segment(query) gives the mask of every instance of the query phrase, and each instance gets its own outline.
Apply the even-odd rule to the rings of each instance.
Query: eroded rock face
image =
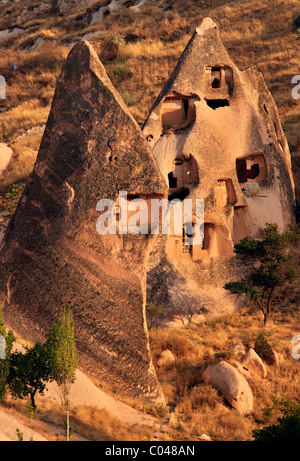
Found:
[[[244,368],[249,371],[261,377],[262,378],[266,378],[267,374],[267,371],[265,366],[262,360],[254,350],[254,349],[250,348],[247,353],[244,357],[241,363]]]
[[[57,0],[57,4],[59,11],[60,14],[65,15],[69,14],[73,10],[79,5],[87,5],[92,1],[88,0]]]
[[[153,149],[162,173],[169,186],[169,197],[180,199],[204,199],[204,237],[202,245],[187,245],[187,222],[182,221],[182,231],[164,238],[150,260],[148,270],[149,298],[159,304],[163,302],[177,311],[198,322],[210,314],[223,314],[239,307],[239,299],[222,289],[225,283],[240,276],[244,269],[235,266],[232,259],[234,244],[247,236],[258,238],[267,223],[277,223],[281,232],[294,221],[294,189],[289,148],[281,126],[276,106],[260,72],[255,67],[241,72],[230,58],[221,40],[218,28],[210,18],[206,18],[195,31],[172,74],[155,102],[143,127],[144,135]],[[165,284],[159,289],[160,280]],[[193,224],[197,221],[194,214]]]
[[[122,393],[159,402],[163,399],[150,356],[145,316],[145,271],[148,254],[154,242],[154,236],[140,235],[100,235],[95,228],[100,213],[95,210],[99,199],[111,199],[115,204],[120,190],[127,191],[128,197],[164,196],[167,189],[152,153],[139,127],[130,114],[120,96],[113,87],[92,47],[86,42],[80,42],[73,47],[59,77],[51,110],[34,169],[1,246],[0,257],[0,289],[5,301],[5,318],[9,325],[28,341],[43,340],[61,307],[69,304],[74,312],[77,342],[81,367],[87,372],[106,382]]]

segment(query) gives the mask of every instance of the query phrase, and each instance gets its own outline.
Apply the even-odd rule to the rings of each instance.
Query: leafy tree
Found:
[[[277,419],[277,424],[266,426],[262,429],[258,429],[253,431],[254,440],[259,441],[300,441],[300,402],[292,402],[287,399],[273,399],[274,405],[265,410],[265,417],[269,419],[273,411],[280,415]]]
[[[15,337],[12,331],[13,330],[9,330],[7,334],[6,329],[4,322],[3,315],[3,311],[0,306],[0,332],[1,346],[0,367],[0,400],[4,399],[6,394],[7,384],[7,380],[9,373],[9,366],[11,357],[11,353],[14,340],[15,342]]]
[[[61,391],[62,404],[66,412],[67,419],[66,428],[66,432],[67,440],[69,440],[70,434],[69,416],[70,400],[70,389],[72,384],[76,378],[75,372],[78,365],[77,351],[76,349],[75,338],[74,321],[72,311],[68,308],[62,308],[60,312],[58,320],[53,326],[48,336],[47,342],[47,346],[50,357],[52,374],[53,378],[57,383]]]
[[[227,283],[224,287],[233,293],[240,294],[244,293],[252,301],[257,304],[263,314],[264,320],[264,326],[266,325],[271,313],[272,304],[277,289],[283,285],[288,280],[295,276],[295,269],[292,263],[293,254],[291,250],[299,239],[299,226],[286,232],[280,233],[276,224],[267,224],[264,233],[264,239],[253,239],[248,236],[235,245],[235,252],[238,258],[252,264],[253,269],[250,274],[241,280]]]
[[[11,393],[14,398],[22,398],[29,395],[31,400],[31,404],[33,411],[36,409],[35,397],[37,392],[42,393],[46,387],[46,382],[52,379],[50,363],[50,359],[46,348],[39,343],[37,343],[32,347],[26,347],[26,353],[16,352],[11,355],[10,365],[9,370],[8,383]]]

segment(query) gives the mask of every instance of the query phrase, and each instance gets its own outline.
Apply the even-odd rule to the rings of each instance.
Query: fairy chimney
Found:
[[[204,199],[204,212],[203,241],[198,245],[186,245],[186,223],[183,222],[182,234],[172,235],[162,238],[148,265],[148,276],[149,296],[153,302],[166,304],[176,312],[185,312],[186,318],[203,319],[203,315],[214,315],[234,310],[240,305],[236,297],[223,289],[224,283],[241,270],[233,261],[234,244],[247,236],[258,238],[267,223],[277,223],[281,232],[294,220],[294,189],[289,148],[281,126],[276,106],[260,72],[256,68],[240,71],[230,58],[221,40],[218,28],[210,18],[205,18],[193,34],[176,67],[154,104],[143,126],[143,132],[153,150],[163,176],[169,187],[169,199]]]
[[[110,81],[94,50],[88,42],[80,42],[72,48],[58,80],[51,110],[34,169],[1,244],[0,257],[0,289],[5,302],[5,317],[8,324],[25,339],[32,342],[44,340],[61,307],[69,305],[74,314],[77,344],[81,369],[107,383],[115,390],[126,395],[135,396],[154,402],[163,402],[163,395],[151,360],[145,314],[146,288],[146,262],[156,236],[140,235],[98,234],[97,224],[100,214],[96,206],[102,198],[117,203],[119,191],[126,191],[130,200],[137,197],[165,197],[167,189],[152,152],[139,127]]]

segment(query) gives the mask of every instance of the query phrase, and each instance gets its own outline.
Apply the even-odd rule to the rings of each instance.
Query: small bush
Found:
[[[291,402],[287,399],[274,399],[274,405],[266,410],[266,415],[269,416],[273,411],[281,413],[281,417],[278,417],[277,424],[267,426],[262,429],[253,431],[254,440],[259,441],[300,441],[300,403],[295,403]]]
[[[101,44],[99,56],[100,60],[104,63],[108,63],[115,60],[116,59],[120,56],[120,52],[121,48],[125,45],[125,41],[123,37],[117,34],[112,35],[114,36],[104,38]]]
[[[300,11],[294,19],[293,23],[296,29],[300,28]]]
[[[129,77],[130,77],[131,74],[126,64],[121,61],[117,61],[114,67],[108,74],[109,78],[114,82],[112,83],[117,83],[122,81]]]
[[[3,226],[5,227],[5,223],[11,219],[17,206],[24,189],[23,185],[17,184],[13,184],[10,191],[5,193],[4,195],[0,196],[0,212],[5,212],[6,214],[3,218],[4,223],[0,223],[0,230],[2,225]]]
[[[274,360],[274,353],[271,346],[266,338],[264,332],[260,332],[262,333],[259,333],[256,339],[254,347],[255,352],[267,363],[269,364],[273,364]]]

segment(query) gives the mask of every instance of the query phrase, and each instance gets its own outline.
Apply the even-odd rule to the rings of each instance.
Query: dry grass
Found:
[[[70,410],[70,424],[73,431],[77,434],[91,441],[120,441],[124,440],[128,441],[145,440],[151,438],[153,431],[149,427],[134,425],[132,426],[124,424],[112,416],[105,410],[81,406],[78,406]],[[37,417],[40,420],[54,425],[58,427],[64,428],[65,414],[60,405],[55,402],[44,399],[38,410]]]
[[[132,426],[127,426],[123,424],[115,418],[110,415],[106,410],[100,410],[83,407],[78,407],[73,410],[71,415],[72,419],[72,426],[76,432],[89,440],[96,441],[145,441],[150,440],[153,436],[153,431],[150,427],[134,425]]]
[[[153,436],[153,430],[147,426],[131,425],[125,425],[117,419],[112,416],[105,410],[81,406],[72,407],[71,402],[70,419],[70,423],[71,429],[74,434],[73,439],[77,441],[80,436],[89,441],[137,441],[150,440]],[[26,426],[37,432],[50,441],[61,441],[65,440],[65,425],[66,415],[61,405],[55,401],[43,398],[38,400],[36,414],[32,418],[28,413],[26,407],[27,403],[26,400],[12,400],[8,397],[5,402],[1,402],[1,407],[5,412],[19,420]]]
[[[118,43],[115,53],[103,60],[106,69],[137,121],[142,124],[194,30],[204,17],[209,16],[219,25],[222,37],[231,57],[242,70],[257,64],[275,100],[290,147],[297,195],[300,199],[300,100],[296,101],[291,98],[291,77],[299,73],[300,39],[293,25],[293,19],[299,10],[299,0],[239,0],[233,1],[173,0],[173,10],[165,11],[161,8],[165,2],[161,0],[146,4],[136,13],[129,9],[107,16],[101,24],[88,27],[84,21],[85,9],[80,6],[68,17],[59,17],[52,12],[18,22],[18,16],[24,7],[41,3],[31,0],[10,3],[1,6],[0,15],[1,30],[16,25],[24,27],[27,35],[0,43],[0,64],[1,73],[7,79],[7,112],[0,114],[0,141],[9,142],[15,151],[15,161],[5,180],[7,185],[25,179],[31,171],[40,141],[40,136],[19,138],[28,128],[46,123],[57,77],[62,64],[70,49],[64,43],[86,33],[97,32],[99,36],[90,40],[101,57],[108,41]],[[274,322],[267,329],[274,348],[281,356],[280,366],[275,369],[269,367],[267,380],[252,383],[255,400],[255,412],[245,419],[227,406],[215,390],[200,381],[201,372],[210,361],[222,357],[231,362],[230,345],[241,341],[252,347],[261,327],[260,315],[247,309],[227,318],[180,330],[151,330],[151,346],[155,359],[164,348],[172,349],[176,357],[176,365],[167,369],[157,369],[168,403],[175,406],[165,438],[174,439],[197,439],[204,431],[219,440],[245,440],[251,437],[251,430],[264,424],[262,417],[264,407],[271,404],[273,395],[292,399],[299,398],[299,364],[291,358],[291,338],[300,331],[299,312],[287,297],[282,312],[274,313]],[[93,440],[98,437],[110,440],[119,437],[143,437],[143,432],[130,433],[132,429],[124,428],[101,412],[79,408],[73,412],[74,427]],[[55,418],[63,424],[60,409],[44,409],[43,418]],[[24,52],[40,36],[44,37],[44,43],[38,51]],[[141,410],[159,412],[138,402],[126,401]],[[91,3],[93,8],[106,3],[99,0]],[[15,60],[18,64],[18,72],[12,71]]]
[[[128,58],[144,58],[146,57],[151,59],[174,56],[177,58],[182,52],[187,42],[187,37],[183,37],[181,40],[176,42],[176,45],[172,44],[166,44],[162,41],[158,40],[151,42],[143,42],[129,43],[123,46],[121,50],[122,55]]]
[[[252,430],[263,427],[266,423],[264,416],[264,409],[273,404],[273,397],[284,398],[294,401],[299,399],[299,388],[300,384],[299,363],[291,357],[292,345],[291,338],[300,332],[300,309],[286,299],[283,307],[279,303],[273,314],[273,320],[264,330],[260,311],[246,307],[230,316],[179,329],[150,329],[151,348],[155,365],[170,411],[168,425],[163,427],[162,440],[184,440],[197,441],[203,433],[210,435],[215,441],[252,440]],[[220,394],[211,386],[201,381],[201,375],[207,365],[215,360],[225,360],[235,366],[236,359],[231,352],[231,346],[241,341],[248,347],[254,347],[255,340],[262,329],[272,347],[279,355],[279,365],[275,367],[266,365],[268,376],[264,379],[252,377],[249,382],[254,396],[254,411],[248,416],[243,416],[229,406]],[[140,426],[129,426],[123,424],[104,410],[79,406],[71,409],[70,417],[72,430],[78,435],[92,441],[126,441],[153,440],[155,428]],[[64,427],[65,413],[60,405],[50,399],[38,399],[37,415],[32,420],[26,412],[26,401],[13,402],[9,400],[1,404],[5,409],[24,423],[50,440],[64,440]],[[156,366],[158,355],[165,349],[170,349],[176,357],[175,364],[165,368]],[[149,412],[150,408],[130,399],[125,401],[140,410]],[[156,410],[156,417],[165,417],[167,413],[161,414]],[[104,390],[110,393],[109,387]]]
[[[299,307],[291,307],[273,313],[273,322],[266,328],[262,329],[262,319],[259,312],[246,307],[237,313],[228,317],[178,330],[166,330],[160,329],[151,331],[151,347],[155,361],[162,350],[169,349],[173,352],[176,358],[175,364],[166,368],[157,368],[158,376],[163,388],[168,404],[174,407],[170,420],[170,424],[165,434],[165,439],[198,440],[203,432],[209,435],[215,440],[252,440],[252,430],[262,427],[266,424],[263,414],[265,408],[272,405],[273,397],[290,399],[291,401],[299,399],[299,387],[300,383],[299,364],[291,356],[292,346],[291,340],[300,330],[300,318]],[[235,410],[229,407],[215,389],[201,381],[201,374],[209,363],[218,360],[225,360],[235,366],[236,358],[232,356],[231,346],[241,341],[248,347],[254,347],[255,339],[263,329],[272,347],[280,355],[280,364],[276,367],[267,366],[268,374],[267,379],[251,378],[250,383],[254,397],[254,410],[252,414],[246,417],[241,415]]]
[[[11,163],[8,167],[6,171],[5,177],[0,181],[0,190],[6,190],[12,184],[16,184],[24,182],[28,177],[32,171],[35,163],[36,159],[42,136],[41,134],[36,134],[38,135],[19,137],[10,145],[14,153],[13,158]]]

